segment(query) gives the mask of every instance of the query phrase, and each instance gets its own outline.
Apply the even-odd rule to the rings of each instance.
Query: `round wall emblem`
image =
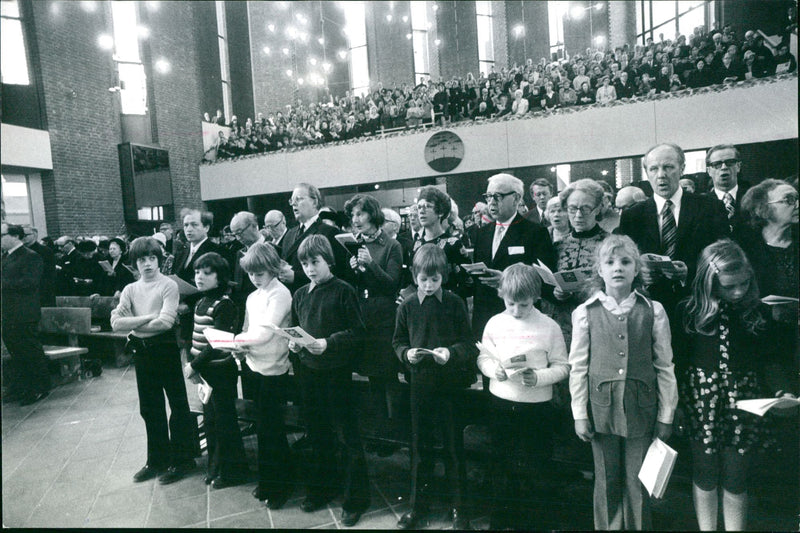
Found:
[[[464,158],[465,150],[463,142],[455,133],[448,131],[443,131],[435,134],[427,141],[424,151],[425,160],[430,167],[438,172],[448,172],[456,168]]]

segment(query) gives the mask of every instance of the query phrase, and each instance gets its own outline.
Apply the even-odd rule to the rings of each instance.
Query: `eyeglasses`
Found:
[[[234,237],[240,237],[244,232],[246,230],[252,226],[252,224],[249,224],[243,228],[240,229],[235,231],[232,230],[231,233]]]
[[[567,206],[567,211],[569,215],[575,215],[579,212],[584,216],[588,216],[598,208],[586,205],[581,206]]]
[[[274,229],[278,227],[283,221],[279,221],[273,224],[266,224],[265,222],[265,228],[268,229]]]
[[[434,205],[432,204],[419,203],[416,205],[417,211],[423,211],[434,210]]]
[[[516,194],[512,190],[511,192],[501,193],[496,193],[492,194],[486,193],[482,195],[487,203],[494,201],[495,203],[499,203],[509,195]]]
[[[769,204],[784,204],[788,206],[792,206],[798,203],[799,198],[797,193],[791,194],[786,195],[783,199],[766,202]]]
[[[727,159],[718,161],[708,162],[707,166],[716,170],[721,168],[723,164],[729,168],[733,167],[733,166],[741,161],[737,159],[733,158],[731,159]]]
[[[288,202],[290,206],[294,206],[298,205],[301,201],[308,199],[310,197],[291,197]]]

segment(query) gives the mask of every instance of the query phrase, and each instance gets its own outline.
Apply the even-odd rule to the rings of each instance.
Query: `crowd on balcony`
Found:
[[[584,53],[550,62],[542,57],[537,64],[530,58],[525,64],[482,72],[435,82],[429,78],[418,85],[404,84],[389,88],[378,82],[371,94],[356,95],[350,92],[341,97],[328,96],[326,102],[288,104],[285,110],[258,114],[241,122],[235,114],[228,121],[219,110],[213,119],[207,113],[203,120],[230,127],[230,135],[222,134],[205,159],[228,158],[366,137],[390,130],[415,128],[427,125],[515,116],[573,106],[581,106],[652,97],[657,94],[737,82],[797,71],[797,62],[784,41],[779,44],[775,54],[765,43],[762,35],[750,29],[738,39],[730,25],[709,33],[699,26],[691,35],[678,35],[675,40],[663,39],[658,43],[648,38],[646,44],[626,45],[610,50],[587,49]]]

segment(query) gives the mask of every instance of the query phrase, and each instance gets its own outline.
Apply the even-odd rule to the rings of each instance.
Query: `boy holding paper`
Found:
[[[531,511],[532,503],[522,492],[525,472],[541,473],[543,465],[547,464],[552,448],[553,411],[550,402],[553,395],[553,384],[566,379],[569,373],[566,347],[562,333],[555,321],[533,307],[541,292],[541,280],[533,267],[519,263],[506,268],[502,274],[499,291],[506,307],[505,311],[492,317],[486,325],[477,364],[482,373],[490,379],[489,389],[491,393],[494,412],[492,430],[494,456],[492,509],[490,517],[490,529],[523,529],[531,527],[532,523],[525,513]],[[531,450],[532,461],[526,461],[527,450]],[[546,526],[537,523],[537,528]]]
[[[348,527],[355,525],[369,505],[370,491],[367,470],[352,393],[352,359],[360,348],[360,341],[365,329],[355,289],[332,274],[334,255],[329,240],[321,235],[310,235],[300,244],[297,255],[304,273],[311,282],[295,291],[292,304],[292,321],[316,339],[312,344],[289,341],[289,349],[298,354],[299,364],[294,368],[300,387],[312,454],[307,495],[301,506],[302,511],[313,512],[324,506],[335,496],[342,484],[336,462],[337,434],[340,429],[344,442],[344,493],[342,524]]]
[[[451,497],[453,529],[466,529],[469,524],[463,512],[462,498],[465,481],[465,468],[463,442],[463,426],[457,401],[458,392],[475,381],[474,359],[477,354],[470,330],[466,305],[460,297],[441,286],[447,281],[448,263],[446,253],[434,243],[421,245],[413,257],[412,270],[417,287],[416,292],[407,297],[398,309],[392,347],[410,373],[410,394],[412,435],[411,464],[412,484],[410,502],[411,510],[402,516],[398,524],[399,529],[415,529],[427,510],[429,502],[425,500],[424,488],[432,478],[435,458],[433,448],[435,432],[440,428],[445,449],[445,469],[447,480],[447,495]]]

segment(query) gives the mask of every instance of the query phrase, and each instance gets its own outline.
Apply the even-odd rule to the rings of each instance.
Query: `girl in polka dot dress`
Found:
[[[738,245],[727,239],[715,242],[704,249],[700,258],[690,297],[680,306],[682,323],[675,327],[675,358],[679,379],[681,404],[686,414],[693,461],[693,497],[700,530],[716,530],[719,504],[718,488],[721,484],[724,525],[726,530],[743,530],[746,526],[747,492],[746,479],[748,460],[753,451],[767,443],[763,418],[734,408],[737,400],[770,396],[775,392],[763,390],[765,369],[773,359],[774,345],[768,331],[753,271],[744,253]]]

